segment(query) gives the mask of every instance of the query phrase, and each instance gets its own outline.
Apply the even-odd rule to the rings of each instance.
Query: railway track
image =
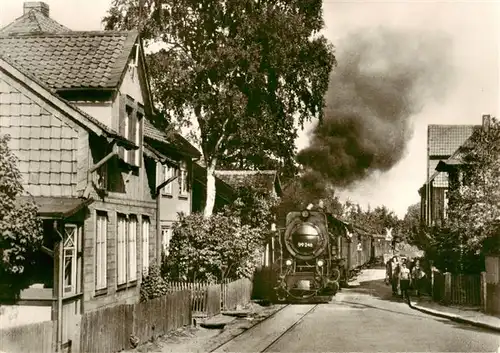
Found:
[[[315,309],[320,304],[305,304],[295,305],[289,304],[284,306],[270,316],[251,327],[214,348],[211,352],[232,352],[236,351],[243,352],[265,352],[300,323],[303,319]]]

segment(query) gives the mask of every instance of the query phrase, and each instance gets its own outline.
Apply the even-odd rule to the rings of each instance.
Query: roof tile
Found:
[[[60,90],[74,88],[116,88],[120,81],[133,46],[137,38],[137,32],[133,31],[127,32],[101,31],[95,32],[41,33],[37,34],[0,36],[0,56],[4,56],[12,61],[55,90]]]
[[[48,32],[54,33],[57,32],[66,32],[71,30],[60,24],[52,19],[41,12],[36,10],[31,10],[8,25],[0,29],[0,35],[7,35],[23,33]]]
[[[236,189],[240,187],[252,186],[258,189],[262,189],[268,191],[272,191],[274,188],[274,182],[277,176],[277,172],[273,170],[265,171],[242,171],[238,170],[232,171],[223,171],[219,170],[215,172],[216,176],[225,181],[229,185]]]
[[[475,129],[480,128],[480,125],[428,125],[428,140],[429,156],[451,156],[471,135]]]

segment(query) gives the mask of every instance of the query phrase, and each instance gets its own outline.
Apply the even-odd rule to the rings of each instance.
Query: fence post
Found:
[[[451,273],[447,272],[444,275],[445,286],[444,291],[444,302],[445,304],[449,304],[451,301],[451,282],[452,280]]]
[[[481,311],[486,312],[487,294],[487,287],[486,276],[486,272],[482,271],[480,275],[480,292],[481,296],[480,299],[480,303]]]

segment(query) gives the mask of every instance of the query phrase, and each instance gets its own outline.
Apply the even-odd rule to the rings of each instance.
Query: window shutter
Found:
[[[124,95],[120,93],[119,98],[119,132],[120,136],[125,136],[125,118],[127,113],[126,108],[126,99]],[[125,150],[122,146],[119,150],[119,158],[124,159]]]

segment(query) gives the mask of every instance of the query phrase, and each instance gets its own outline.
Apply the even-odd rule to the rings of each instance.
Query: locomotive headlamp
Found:
[[[287,266],[291,266],[292,264],[292,260],[288,259],[287,259],[285,263]]]
[[[301,215],[304,219],[305,218],[309,217],[309,212],[308,210],[303,210],[305,211],[302,211]]]
[[[317,261],[317,265],[320,267],[322,267],[324,265],[324,261],[320,259],[320,260]]]

